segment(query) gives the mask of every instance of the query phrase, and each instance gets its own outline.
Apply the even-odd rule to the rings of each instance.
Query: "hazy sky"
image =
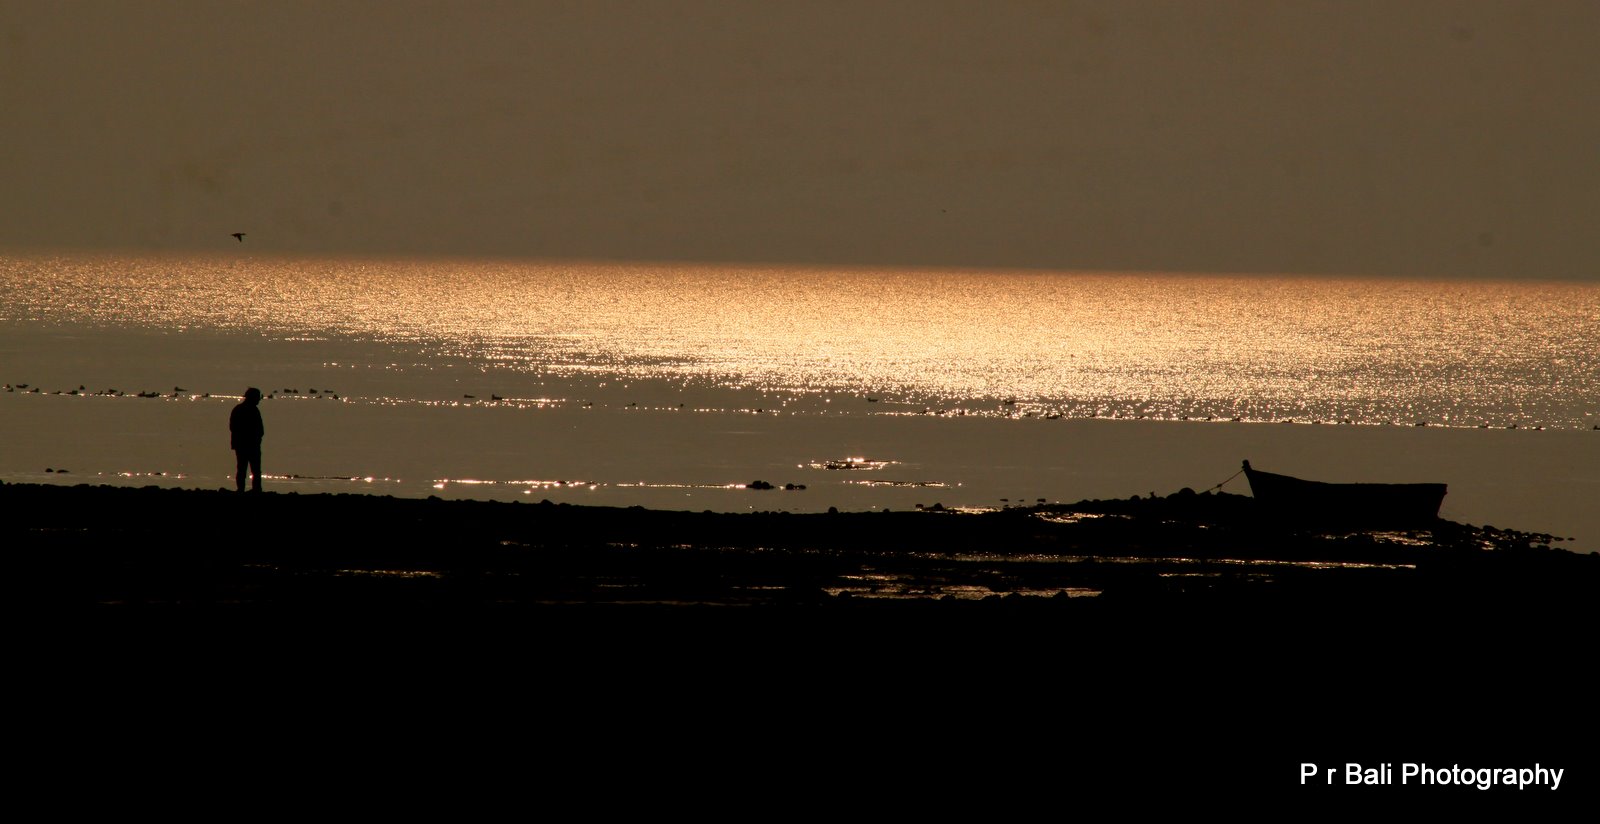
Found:
[[[0,0],[0,250],[48,247],[228,250],[242,230],[252,251],[908,264],[1600,278],[1600,4],[1591,0],[1513,0],[957,2],[950,0],[540,2],[177,2]]]

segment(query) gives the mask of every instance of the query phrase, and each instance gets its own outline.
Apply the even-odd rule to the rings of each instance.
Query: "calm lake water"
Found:
[[[1600,286],[1571,283],[1501,283],[1199,275],[869,270],[768,267],[256,258],[245,257],[0,256],[0,429],[0,480],[232,486],[226,414],[247,385],[266,391],[266,467],[273,489],[496,498],[699,509],[907,508],[919,504],[980,507],[1205,488],[1230,476],[1244,457],[1264,469],[1330,480],[1450,482],[1443,516],[1458,520],[1600,538],[1600,323]],[[755,479],[779,489],[753,492]]]

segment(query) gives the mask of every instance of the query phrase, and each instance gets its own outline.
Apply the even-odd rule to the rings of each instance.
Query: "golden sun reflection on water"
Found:
[[[557,375],[610,375],[799,394],[858,393],[887,414],[939,414],[980,399],[1017,414],[1083,416],[1588,427],[1600,412],[1600,286],[1574,283],[1506,283],[1226,276],[871,270],[720,266],[475,262],[73,257],[0,259],[0,321],[261,331],[281,339],[362,338],[414,347],[423,361],[456,360]],[[521,398],[507,403],[542,404],[549,398]]]

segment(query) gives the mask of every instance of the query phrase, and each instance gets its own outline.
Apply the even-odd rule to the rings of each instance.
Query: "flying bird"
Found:
[[[242,232],[236,232],[231,234],[231,236],[235,237],[241,244],[246,233]]]

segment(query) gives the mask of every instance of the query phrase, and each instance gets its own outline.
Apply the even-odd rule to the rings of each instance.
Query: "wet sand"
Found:
[[[520,760],[482,742],[517,734],[567,765],[540,773],[542,780],[699,774],[700,785],[671,782],[678,801],[709,809],[750,792],[802,793],[795,803],[846,803],[846,788],[867,784],[912,811],[942,798],[985,806],[995,793],[1036,802],[1091,787],[1190,793],[1196,799],[1329,798],[1337,789],[1298,786],[1298,763],[1415,759],[1559,760],[1594,709],[1587,671],[1600,557],[1551,548],[1548,535],[1495,531],[1445,521],[1413,532],[1320,534],[1263,521],[1249,497],[1222,494],[1097,501],[986,512],[696,513],[532,503],[9,484],[0,486],[16,599],[35,604],[20,635],[43,663],[35,670],[82,723],[149,734],[161,717],[210,718],[240,734],[275,741],[287,730],[361,729],[358,750],[401,775],[418,763],[513,781]],[[699,747],[693,770],[668,753]],[[334,769],[332,752],[297,755]]]

